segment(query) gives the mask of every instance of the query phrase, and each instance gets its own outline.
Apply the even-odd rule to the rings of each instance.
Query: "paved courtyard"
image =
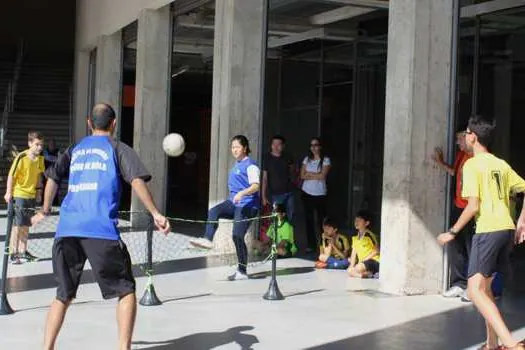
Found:
[[[483,341],[484,325],[471,304],[434,295],[405,297],[387,295],[377,292],[378,280],[351,280],[341,271],[313,270],[313,262],[303,259],[278,260],[279,284],[286,300],[270,302],[261,299],[269,284],[270,263],[253,266],[250,272],[254,278],[246,281],[229,282],[224,278],[231,270],[224,258],[205,255],[190,251],[155,266],[155,286],[163,305],[148,307],[139,306],[133,349],[395,349],[474,349]],[[17,313],[0,317],[0,349],[37,349],[41,347],[45,314],[55,292],[50,260],[9,267],[9,301]],[[104,301],[87,270],[78,297],[70,310],[57,345],[57,349],[116,349],[115,301]],[[505,295],[500,302],[505,312],[505,316],[517,336],[525,337],[525,299]],[[137,267],[139,298],[147,281],[141,269]],[[0,235],[1,245],[4,237]]]

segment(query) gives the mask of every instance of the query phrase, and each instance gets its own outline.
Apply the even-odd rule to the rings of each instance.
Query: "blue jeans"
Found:
[[[227,200],[210,209],[208,213],[208,221],[216,221],[220,218],[238,220],[253,218],[258,214],[257,208],[249,207],[236,207],[231,201]],[[241,222],[234,222],[232,236],[238,259],[238,270],[246,274],[246,268],[248,257],[247,249],[244,238],[251,223],[251,221],[243,221]],[[210,223],[206,225],[205,237],[212,242],[213,238],[218,226],[218,223]]]
[[[272,195],[272,203],[283,204],[286,206],[286,213],[288,220],[288,221],[293,227],[294,205],[294,197],[292,192],[282,194],[278,195]]]

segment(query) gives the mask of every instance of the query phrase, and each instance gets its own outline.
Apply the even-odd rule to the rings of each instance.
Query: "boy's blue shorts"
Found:
[[[333,269],[346,269],[349,267],[349,263],[348,259],[337,259],[333,257],[330,257],[326,260],[327,266],[326,268]]]

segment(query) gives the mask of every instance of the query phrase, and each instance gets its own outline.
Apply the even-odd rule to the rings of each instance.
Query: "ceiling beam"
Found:
[[[373,8],[378,9],[388,9],[389,7],[389,3],[388,1],[376,0],[323,0],[323,2],[327,2],[332,3],[343,5],[351,5],[359,7]]]
[[[337,22],[355,17],[375,11],[375,9],[366,8],[360,7],[349,6],[345,6],[337,9],[332,10],[314,15],[310,17],[310,23],[317,25],[324,25]]]
[[[493,0],[471,5],[463,6],[461,9],[461,18],[467,18],[479,16],[497,11],[504,10],[509,8],[525,6],[525,0]]]
[[[322,39],[334,41],[352,41],[356,38],[350,35],[340,36],[327,30],[326,28],[322,27],[299,33],[279,38],[275,38],[268,40],[268,48],[275,48],[284,46],[299,42],[315,39]]]
[[[179,0],[174,2],[173,13],[174,16],[178,16],[192,11],[198,9],[203,6],[209,4],[207,3],[211,3],[211,0],[182,0],[184,1]]]

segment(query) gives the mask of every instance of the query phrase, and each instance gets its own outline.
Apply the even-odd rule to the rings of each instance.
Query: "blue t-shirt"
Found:
[[[106,136],[88,136],[72,147],[60,157],[55,165],[49,169],[46,175],[57,182],[66,177],[69,177],[68,192],[61,205],[61,211],[56,233],[56,237],[77,237],[119,240],[120,236],[117,226],[118,222],[118,212],[121,190],[121,178],[129,183],[136,178],[141,178],[147,182],[151,177],[134,151],[128,146],[122,143],[117,143]]]
[[[228,184],[229,192],[229,200],[233,202],[233,199],[237,193],[246,189],[250,187],[251,183],[250,185],[248,174],[248,167],[252,166],[256,166],[255,161],[248,157],[240,161],[236,161],[234,165],[229,174]],[[259,208],[259,196],[258,192],[249,195],[245,195],[239,203],[234,203],[238,207],[243,207],[247,206],[253,208]]]

